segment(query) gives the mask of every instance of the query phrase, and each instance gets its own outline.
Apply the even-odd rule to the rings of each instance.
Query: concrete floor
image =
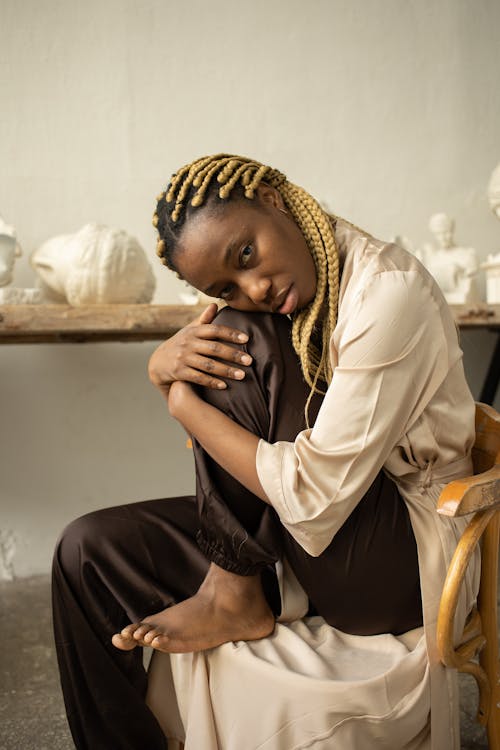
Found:
[[[0,584],[0,632],[2,640],[2,648],[0,654],[0,750],[73,750],[74,746],[67,727],[59,685],[52,636],[50,605],[50,585],[47,577],[34,577]],[[476,708],[476,691],[472,678],[464,676],[461,680],[461,726],[463,750],[485,750],[487,746],[484,730],[475,723],[473,718]]]

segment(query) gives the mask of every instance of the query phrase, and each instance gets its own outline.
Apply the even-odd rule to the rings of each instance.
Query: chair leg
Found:
[[[499,662],[497,605],[499,522],[499,513],[490,521],[483,538],[481,586],[478,603],[481,616],[483,632],[486,637],[486,642],[479,656],[480,663],[487,675],[490,687],[490,695],[487,728],[489,750],[500,750],[500,667]]]
[[[487,733],[489,750],[500,750],[500,709],[496,705],[491,712],[487,728]],[[500,694],[496,697],[500,697]]]

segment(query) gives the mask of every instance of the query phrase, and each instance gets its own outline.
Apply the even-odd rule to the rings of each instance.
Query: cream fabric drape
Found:
[[[272,636],[261,641],[229,643],[206,652],[171,655],[155,653],[150,666],[147,700],[169,740],[169,749],[178,750],[179,742],[185,742],[185,750],[303,750],[307,748],[365,750],[430,750],[429,708],[430,704],[430,675],[423,627],[398,637],[383,635],[364,637],[345,634],[329,626],[320,617],[304,618],[308,605],[307,597],[285,561],[278,569],[283,612]]]

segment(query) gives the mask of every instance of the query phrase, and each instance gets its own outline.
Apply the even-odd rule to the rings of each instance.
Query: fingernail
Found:
[[[250,364],[252,361],[251,355],[245,354],[240,357],[240,361],[244,364]]]
[[[235,370],[234,373],[234,377],[238,379],[242,379],[245,377],[245,373],[241,370]]]
[[[242,333],[240,334],[239,334],[237,338],[239,342],[244,342],[248,341],[248,335]]]
[[[225,383],[221,382],[217,383],[217,388],[220,389],[225,389],[227,387]]]

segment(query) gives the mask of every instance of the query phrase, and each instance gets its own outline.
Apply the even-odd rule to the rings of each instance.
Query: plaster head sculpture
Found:
[[[155,277],[144,251],[136,239],[122,230],[92,223],[84,226],[74,234],[54,237],[42,244],[31,256],[31,263],[38,275],[46,299],[55,302],[66,302],[75,306],[91,304],[124,303],[150,303],[155,287]]]
[[[481,264],[486,273],[486,290],[487,302],[490,304],[500,304],[500,253],[495,254],[489,254],[485,263]],[[500,162],[494,170],[489,181],[487,193],[490,206],[497,218],[500,219]]]
[[[492,173],[488,186],[488,196],[490,207],[495,214],[500,220],[500,162]]]
[[[12,282],[15,259],[21,255],[21,249],[17,241],[16,232],[13,226],[9,225],[0,217],[0,287],[6,286]]]
[[[16,232],[13,226],[7,224],[0,216],[0,304],[35,304],[41,302],[41,294],[39,290],[35,289],[12,287],[8,286],[12,281],[15,262],[16,257],[22,256],[21,248],[17,241],[17,237]]]
[[[450,304],[473,304],[479,302],[479,297],[476,282],[479,266],[476,252],[473,248],[456,246],[454,238],[454,220],[445,213],[437,213],[431,216],[429,223],[429,228],[435,239],[435,244],[426,243],[420,252],[421,259],[441,287],[445,297]]]
[[[500,304],[500,253],[496,254],[488,254],[486,262],[481,264],[481,268],[485,270],[486,274],[486,297],[488,304]]]
[[[454,220],[444,213],[437,213],[432,215],[429,221],[429,228],[436,240],[437,246],[440,249],[446,250],[453,247],[454,224]]]

